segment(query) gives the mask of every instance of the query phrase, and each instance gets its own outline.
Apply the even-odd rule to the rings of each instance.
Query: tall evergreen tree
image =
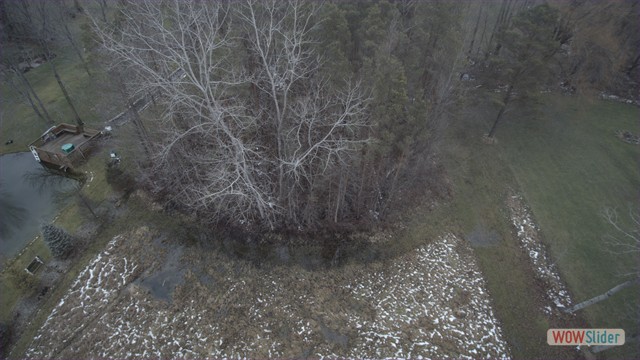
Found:
[[[351,33],[345,16],[345,12],[332,2],[322,7],[319,18],[324,19],[317,27],[317,35],[319,39],[319,47],[318,52],[321,57],[322,62],[319,71],[320,75],[330,80],[331,88],[337,89],[343,87],[347,80],[353,76],[353,70],[348,57],[353,50],[353,43],[351,37]]]
[[[64,256],[68,254],[71,250],[73,248],[74,242],[73,238],[64,230],[51,224],[43,225],[41,230],[45,242],[49,248],[53,256],[59,258]]]

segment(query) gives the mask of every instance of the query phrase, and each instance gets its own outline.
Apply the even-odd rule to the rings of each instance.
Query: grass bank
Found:
[[[474,247],[498,316],[501,321],[505,336],[510,344],[513,358],[571,358],[573,354],[564,349],[547,347],[544,335],[550,326],[550,319],[542,312],[539,286],[536,282],[528,259],[520,248],[513,228],[510,223],[505,201],[511,190],[519,191],[519,184],[505,161],[500,147],[483,143],[482,136],[488,129],[487,123],[495,115],[492,108],[470,104],[450,125],[449,132],[443,146],[445,163],[453,188],[453,197],[450,202],[437,208],[428,221],[436,226],[455,231],[468,240],[475,239]]]
[[[53,222],[57,226],[62,228],[74,235],[85,222],[92,221],[90,212],[84,203],[79,200],[79,195],[85,196],[87,202],[93,209],[97,209],[104,203],[111,192],[110,186],[106,183],[105,172],[105,158],[103,153],[97,153],[93,156],[79,170],[85,173],[88,181],[78,194],[70,194],[73,198],[71,202],[60,211]],[[51,253],[39,234],[14,258],[8,261],[0,276],[0,321],[5,322],[11,321],[14,307],[22,297],[30,295],[36,289],[29,286],[33,279],[24,270],[36,255],[40,256],[46,263],[51,259]]]
[[[85,70],[80,60],[69,45],[62,42],[55,45],[55,64],[62,80],[69,93],[76,108],[87,126],[102,129],[105,120],[122,109],[119,102],[113,100],[113,91],[107,86],[106,75],[99,67],[91,66],[91,77]],[[0,86],[0,154],[28,151],[28,144],[42,134],[50,126],[37,116],[31,107],[13,87],[9,81],[1,81]],[[15,305],[22,298],[32,296],[38,286],[28,286],[32,278],[24,270],[35,255],[39,255],[47,263],[51,258],[51,254],[39,235],[16,257],[8,261],[5,269],[0,275],[0,321],[7,323],[12,320]],[[56,81],[50,63],[46,63],[29,71],[25,75],[56,124],[63,122],[74,123],[72,112]],[[81,192],[88,204],[95,208],[99,208],[112,192],[105,179],[105,153],[96,153],[79,170],[86,174],[88,180]],[[60,211],[54,222],[58,226],[73,234],[92,216],[82,201],[74,194],[74,199]],[[78,17],[69,24],[71,30],[79,33],[81,24],[87,20],[82,17]],[[89,246],[87,256],[92,257],[100,248],[100,240]],[[48,292],[47,298],[56,298],[57,290]],[[33,319],[32,325],[37,326],[37,319]],[[67,277],[74,277],[73,270]],[[9,140],[13,141],[9,144],[4,144]]]

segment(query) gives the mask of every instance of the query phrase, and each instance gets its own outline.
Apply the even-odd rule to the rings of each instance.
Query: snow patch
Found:
[[[119,237],[115,238],[80,274],[68,293],[52,312],[27,352],[28,358],[264,358],[288,358],[306,356],[322,358],[506,358],[510,356],[500,325],[495,316],[484,280],[470,249],[454,235],[449,234],[396,259],[388,265],[364,265],[311,272],[301,271],[284,267],[261,271],[233,266],[237,273],[228,273],[217,283],[215,296],[193,283],[180,303],[169,305],[154,298],[131,283],[138,269],[137,255],[118,248]],[[336,282],[337,277],[343,277],[346,281]]]
[[[531,261],[536,275],[546,286],[546,294],[551,303],[557,308],[563,308],[571,306],[572,300],[566,287],[559,275],[555,263],[551,262],[550,257],[547,255],[546,250],[540,239],[538,229],[533,220],[528,209],[525,205],[524,201],[520,195],[513,195],[509,197],[507,204],[509,208],[511,221],[517,231],[517,235],[521,246],[528,255]],[[545,306],[543,310],[550,315],[551,313],[551,306]]]

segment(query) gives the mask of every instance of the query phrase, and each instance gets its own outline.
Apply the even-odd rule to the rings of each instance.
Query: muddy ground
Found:
[[[275,257],[284,261],[262,264],[233,257],[205,244],[179,245],[142,226],[135,231],[117,236],[82,272],[39,331],[26,354],[30,358],[220,358],[224,357],[279,358],[327,357],[372,358],[509,358],[509,353],[472,252],[466,243],[449,234],[392,260],[367,263],[346,263],[338,266],[309,268],[288,260],[296,253],[286,247],[274,248]]]

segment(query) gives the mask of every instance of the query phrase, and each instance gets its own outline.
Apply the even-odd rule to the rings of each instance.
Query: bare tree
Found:
[[[611,208],[606,208],[603,212],[603,217],[612,227],[615,231],[615,235],[611,235],[607,236],[606,241],[609,250],[617,254],[631,254],[636,257],[640,256],[640,216],[637,212],[630,208],[629,215],[631,225],[628,229],[622,225],[615,210]],[[631,278],[617,285],[606,292],[566,309],[565,312],[572,313],[605,300],[609,298],[625,288],[635,285],[640,284],[640,263],[636,262],[636,268],[632,269],[621,275]]]
[[[24,74],[17,66],[10,64],[2,72],[4,78],[8,80],[14,90],[18,92],[26,102],[28,102],[35,114],[47,124],[52,126],[54,122],[37,94]]]
[[[630,226],[626,227],[620,221],[616,210],[612,208],[605,208],[602,213],[603,218],[610,224],[615,231],[616,235],[607,235],[606,240],[611,249],[611,251],[617,254],[629,254],[640,255],[640,214],[630,206],[628,212],[628,217]],[[635,264],[638,266],[631,272],[629,272],[623,275],[629,275],[634,274],[640,278],[640,264]]]
[[[32,5],[34,12],[34,17],[32,21],[33,25],[37,27],[38,35],[38,42],[45,54],[45,58],[48,59],[55,78],[66,100],[74,115],[75,120],[81,130],[84,124],[69,94],[67,89],[58,72],[53,59],[55,55],[52,50],[52,46],[55,38],[51,37],[55,30],[54,22],[50,15],[52,10],[49,6],[49,3],[45,1],[34,1]]]
[[[559,14],[556,9],[544,4],[519,13],[509,28],[500,25],[496,35],[498,43],[494,52],[496,56],[492,56],[492,66],[483,75],[485,82],[490,83],[497,80],[497,85],[504,85],[504,92],[492,96],[494,102],[499,104],[499,111],[487,135],[489,139],[493,137],[505,114],[516,103],[520,103],[521,107],[534,104],[530,99],[537,97],[541,85],[552,77],[553,73],[550,68],[549,64],[560,48],[560,42],[556,35],[555,30]],[[509,3],[505,2],[504,12],[509,12]],[[502,19],[511,15],[500,15]],[[498,52],[503,49],[502,53]]]
[[[628,211],[629,221],[629,226],[622,225],[616,210],[612,208],[605,208],[602,213],[603,218],[608,222],[615,231],[613,235],[606,235],[605,240],[607,250],[615,254],[623,254],[635,256],[635,264],[634,268],[626,269],[622,276],[627,277],[627,280],[615,286],[604,293],[582,302],[564,310],[566,313],[573,313],[608,299],[622,290],[631,286],[640,284],[640,214],[630,206]],[[640,307],[635,302],[627,307],[627,314],[634,317],[638,321],[640,314]],[[594,354],[616,347],[609,345],[598,345],[587,350]],[[625,343],[634,343],[638,341],[638,332],[632,332],[631,335],[626,337]]]
[[[107,0],[98,0],[95,2],[97,2],[100,8],[101,15],[104,22],[107,22],[107,18],[108,4]]]
[[[57,30],[66,38],[81,62],[87,74],[90,76],[92,75],[87,62],[68,24],[73,10],[68,6],[64,0],[59,0],[52,2],[54,5],[52,9],[53,14],[54,24],[58,29]],[[76,0],[74,5],[77,9],[79,5]]]
[[[599,93],[604,90],[618,92],[629,91],[630,96],[636,96],[637,91],[628,86],[629,81],[637,81],[638,77],[637,69],[640,62],[640,37],[637,24],[639,6],[637,2],[631,1],[603,2],[591,0],[577,2],[555,1],[550,2],[561,10],[563,16],[561,25],[566,41],[566,54],[559,63],[562,68],[563,77],[580,91],[588,93],[592,92]]]
[[[53,71],[56,80],[58,85],[63,93],[66,100],[74,115],[74,118],[80,130],[83,131],[84,123],[79,114],[63,82],[60,77],[54,62],[53,60],[49,62]],[[47,53],[51,54],[50,53],[47,46]]]
[[[23,48],[18,51],[13,53],[7,52],[3,54],[0,74],[5,81],[10,84],[12,89],[19,93],[22,98],[30,105],[38,117],[45,121],[47,124],[51,125],[55,122],[53,120],[25,73],[30,67],[32,62],[36,57],[31,50],[27,48]]]
[[[37,40],[40,34],[34,26],[32,11],[33,13],[32,5],[33,1],[29,0],[24,0],[20,1],[16,0],[3,0],[0,4],[2,11],[2,18],[3,26],[6,26],[6,29],[9,41],[18,41],[26,43],[32,41]]]
[[[345,158],[355,150],[355,145],[367,140],[357,138],[357,128],[365,126],[363,115],[365,99],[357,84],[348,87],[343,93],[331,96],[322,80],[313,79],[319,68],[320,60],[313,51],[312,45],[317,42],[311,35],[316,24],[313,19],[319,13],[316,4],[297,1],[282,3],[275,1],[262,2],[248,1],[238,14],[244,29],[249,52],[257,63],[248,69],[252,86],[258,94],[258,98],[266,98],[269,105],[264,112],[274,133],[277,155],[274,164],[277,168],[277,200],[286,212],[286,217],[295,223],[299,223],[298,214],[309,214],[309,211],[300,211],[301,201],[296,195],[313,196],[316,186],[328,186],[318,180],[351,163]],[[339,208],[344,194],[344,178],[340,176],[335,196],[335,208]],[[339,210],[335,210],[333,219],[337,221]],[[298,96],[301,89],[304,95]]]
[[[321,79],[313,78],[319,62],[310,49],[310,34],[314,24],[315,5],[295,2],[248,2],[234,11],[225,3],[187,2],[130,1],[121,10],[122,22],[118,29],[95,25],[105,49],[114,57],[114,66],[126,68],[132,74],[128,86],[135,97],[158,93],[156,104],[164,110],[162,119],[152,126],[156,130],[150,135],[153,164],[148,173],[153,188],[172,202],[211,219],[263,226],[270,228],[313,225],[323,218],[337,219],[344,202],[344,191],[333,189],[336,179],[344,178],[359,148],[366,140],[358,129],[366,126],[365,116],[367,99],[356,82],[341,93],[331,93]],[[327,215],[329,202],[320,200],[330,193],[334,194],[332,217]]]

